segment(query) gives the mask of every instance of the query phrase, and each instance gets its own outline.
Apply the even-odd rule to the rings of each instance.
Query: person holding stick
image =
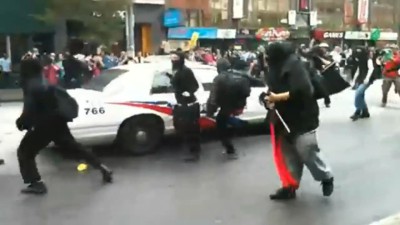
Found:
[[[316,131],[319,126],[319,109],[316,98],[314,96],[314,88],[311,82],[310,76],[305,65],[295,53],[295,49],[290,42],[277,42],[269,45],[267,49],[267,61],[269,68],[269,75],[266,81],[270,91],[265,95],[264,99],[269,109],[268,116],[270,120],[271,135],[275,165],[283,186],[275,193],[270,195],[270,200],[281,200],[294,199],[296,196],[296,191],[299,187],[303,171],[305,165],[310,171],[315,180],[321,182],[323,195],[330,196],[334,189],[333,176],[329,168],[321,156],[316,135]]]

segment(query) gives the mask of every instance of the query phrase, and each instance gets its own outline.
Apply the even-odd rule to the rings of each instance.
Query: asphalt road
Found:
[[[320,184],[313,181],[309,173],[306,172],[297,200],[287,202],[273,202],[267,198],[280,184],[273,165],[269,137],[265,135],[241,136],[236,138],[235,143],[240,152],[240,159],[236,161],[226,161],[221,155],[223,149],[217,141],[213,140],[204,141],[202,160],[197,164],[188,164],[181,162],[181,150],[169,140],[157,154],[136,158],[107,156],[102,159],[115,170],[115,184],[102,186],[100,176],[96,171],[90,170],[83,175],[76,171],[77,162],[64,159],[50,152],[44,152],[38,159],[40,170],[49,188],[48,196],[26,196],[19,194],[19,188],[23,187],[14,153],[21,135],[13,126],[16,115],[12,115],[7,109],[18,106],[14,104],[3,104],[0,108],[1,135],[0,140],[0,157],[6,158],[6,165],[0,167],[0,225],[60,225],[83,224],[116,225],[209,225],[217,224],[238,225],[364,225],[400,211],[400,182],[398,174],[400,167],[399,137],[400,133],[400,99],[392,93],[387,108],[383,109],[378,105],[381,95],[378,82],[372,89],[368,90],[367,99],[370,104],[371,119],[352,122],[348,119],[353,111],[353,92],[349,90],[334,97],[331,109],[321,108],[321,127],[319,131],[320,146],[335,175],[336,188],[334,194],[329,198],[322,197]]]

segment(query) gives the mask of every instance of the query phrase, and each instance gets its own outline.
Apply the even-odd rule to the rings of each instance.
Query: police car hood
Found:
[[[76,99],[78,101],[84,99],[86,100],[100,97],[102,94],[102,92],[91,90],[84,89],[80,88],[76,89],[71,89],[67,90],[68,94],[72,97]]]

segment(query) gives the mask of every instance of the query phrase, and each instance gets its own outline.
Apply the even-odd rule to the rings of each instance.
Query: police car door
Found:
[[[239,118],[252,122],[257,122],[261,121],[265,119],[266,111],[264,107],[259,103],[259,97],[262,92],[266,92],[267,88],[260,79],[260,82],[256,83],[255,82],[251,84],[251,91],[250,95],[247,99],[247,103],[242,115],[239,116]]]
[[[160,107],[172,109],[176,102],[173,86],[171,85],[172,73],[170,70],[162,70],[160,71],[156,71],[153,77],[151,88],[150,92],[149,103]],[[166,113],[170,110],[166,110],[162,112],[156,112],[161,114],[167,129],[173,127],[172,113]]]

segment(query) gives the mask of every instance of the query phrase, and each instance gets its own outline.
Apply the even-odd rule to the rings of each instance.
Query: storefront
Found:
[[[162,41],[165,40],[165,31],[163,27],[163,23],[162,19],[164,14],[164,5],[150,4],[135,4],[134,8],[135,20],[135,28],[134,32],[135,40],[135,50],[140,51],[144,53],[152,53],[156,52],[161,45]]]

